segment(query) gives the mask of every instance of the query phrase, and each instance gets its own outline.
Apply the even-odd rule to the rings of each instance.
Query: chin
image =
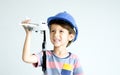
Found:
[[[54,47],[60,47],[60,45],[54,45]]]

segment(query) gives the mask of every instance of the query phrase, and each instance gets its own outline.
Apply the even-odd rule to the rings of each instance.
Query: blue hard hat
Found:
[[[75,41],[77,39],[78,33],[78,28],[74,19],[71,15],[66,12],[61,12],[56,15],[51,17],[50,16],[47,20],[48,26],[49,28],[49,24],[51,20],[57,20],[55,19],[59,20],[63,20],[69,23],[70,23],[70,25],[74,28],[75,32],[76,32],[75,37],[73,41]]]

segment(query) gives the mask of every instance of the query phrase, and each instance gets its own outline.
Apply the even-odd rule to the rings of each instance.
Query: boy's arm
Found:
[[[24,62],[31,63],[37,63],[37,61],[38,61],[36,56],[30,53],[30,47],[31,39],[32,31],[31,31],[26,28],[24,27],[26,26],[23,26],[26,32],[26,35],[23,49],[22,58]],[[26,20],[21,23],[29,23],[30,21],[31,20]]]
[[[75,60],[74,68],[73,75],[84,75],[83,72],[83,70],[80,63],[79,58],[77,58],[76,62]]]
[[[25,43],[24,44],[22,56],[23,61],[29,63],[36,63],[37,61],[37,57],[34,55],[30,53],[30,49],[31,37],[31,32],[27,34],[26,33]]]

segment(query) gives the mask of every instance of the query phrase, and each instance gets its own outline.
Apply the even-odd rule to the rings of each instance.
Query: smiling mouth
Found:
[[[59,39],[55,39],[52,41],[56,42],[60,42],[60,40]]]

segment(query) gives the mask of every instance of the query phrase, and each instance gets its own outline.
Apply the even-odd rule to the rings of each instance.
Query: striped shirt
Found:
[[[83,75],[82,69],[79,61],[78,56],[76,56],[76,55],[69,52],[69,56],[68,56],[64,58],[60,58],[55,55],[52,50],[47,50],[46,53],[46,68],[47,66],[45,73],[45,75]],[[42,50],[40,53],[34,55],[36,55],[38,59],[38,62],[37,63],[33,63],[34,66],[37,67],[41,66],[43,59],[42,58],[43,54]]]

